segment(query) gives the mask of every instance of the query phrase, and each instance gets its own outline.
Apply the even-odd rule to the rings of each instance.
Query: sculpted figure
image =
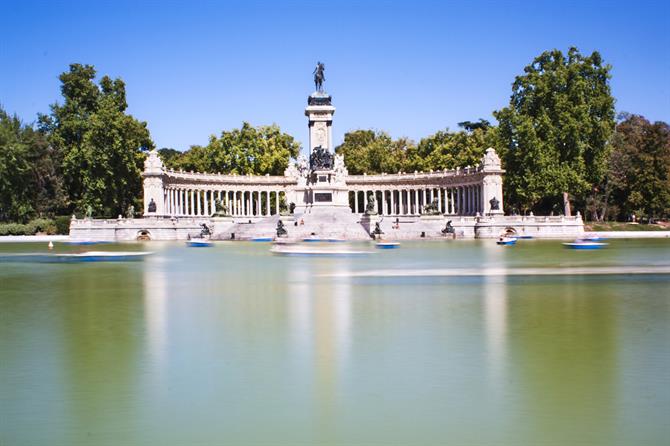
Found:
[[[314,148],[310,157],[310,170],[317,170],[322,169],[327,170],[333,168],[333,155],[329,153],[329,151],[321,146],[318,146]]]
[[[227,216],[228,215],[228,211],[227,206],[223,203],[221,199],[217,198],[215,201],[215,211],[214,216],[217,217]]]
[[[376,201],[375,197],[372,195],[368,197],[368,202],[366,206],[365,214],[368,215],[375,215],[377,214],[376,207],[377,209]]]
[[[441,232],[446,235],[447,234],[451,234],[455,233],[455,229],[452,225],[452,220],[449,220],[446,225],[446,226]]]
[[[126,214],[127,218],[131,219],[134,218],[135,212],[134,206],[133,205],[129,205]]]
[[[425,205],[423,211],[424,209],[424,214],[431,215],[437,215],[441,212],[439,212],[438,201],[436,197],[431,203]]]
[[[91,205],[88,205],[86,209],[86,213],[85,216],[87,219],[91,219],[93,214],[93,209]]]
[[[315,69],[313,73],[315,86],[316,91],[323,92],[323,83],[325,80],[325,66],[322,62],[318,62]]]
[[[499,210],[499,200],[497,200],[495,196],[489,201],[490,205],[490,209],[493,210]]]
[[[200,224],[201,227],[200,238],[204,238],[210,236],[211,236],[211,230],[208,226],[207,224],[203,223]]]
[[[276,233],[278,238],[279,237],[285,236],[287,235],[287,231],[282,221],[280,219],[277,224]]]
[[[156,211],[156,204],[152,197],[148,205],[148,212],[151,213],[155,213]]]

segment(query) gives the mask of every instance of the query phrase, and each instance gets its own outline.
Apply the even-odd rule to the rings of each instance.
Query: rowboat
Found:
[[[578,250],[592,250],[601,249],[609,244],[607,243],[598,242],[581,239],[579,239],[574,242],[570,243],[562,243],[566,248]]]
[[[379,249],[396,249],[400,247],[400,243],[396,242],[380,242],[376,243],[376,248]]]
[[[94,262],[118,262],[141,261],[152,252],[130,252],[96,251],[89,251],[80,253],[58,253],[42,254],[38,253],[14,254],[0,256],[0,262],[40,263],[71,263]]]
[[[85,246],[89,245],[106,244],[113,243],[110,241],[106,241],[84,240],[75,240],[73,241],[68,241],[64,242],[64,244],[69,245],[76,245]]]
[[[496,242],[499,245],[503,245],[507,246],[511,245],[515,245],[517,241],[517,237],[510,237],[504,236],[499,238]]]
[[[213,242],[206,240],[190,240],[185,243],[189,247],[211,247],[213,246]]]
[[[255,242],[272,242],[274,238],[270,237],[255,237],[250,240],[250,241]]]

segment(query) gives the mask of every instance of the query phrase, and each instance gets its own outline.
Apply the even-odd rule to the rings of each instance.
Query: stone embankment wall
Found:
[[[347,233],[361,232],[361,226],[367,234],[373,233],[377,221],[383,234],[382,238],[390,240],[413,240],[455,238],[459,239],[496,238],[506,233],[537,238],[575,238],[584,234],[582,217],[544,216],[510,216],[476,217],[433,215],[396,217],[380,216],[365,217],[351,214],[351,220],[346,223],[351,230],[343,227],[334,232],[321,222],[313,222],[305,215],[306,225],[295,226],[295,222],[302,219],[299,215],[288,218],[273,216],[265,218],[227,218],[221,219],[205,217],[195,218],[153,218],[105,220],[93,219],[73,219],[70,228],[70,239],[75,240],[129,241],[145,238],[152,240],[185,240],[199,234],[203,223],[211,227],[215,236],[228,240],[235,233],[235,240],[274,236],[277,223],[280,217],[285,222],[289,237],[299,238],[313,233],[317,236],[347,238]],[[448,221],[454,229],[454,234],[442,233]]]

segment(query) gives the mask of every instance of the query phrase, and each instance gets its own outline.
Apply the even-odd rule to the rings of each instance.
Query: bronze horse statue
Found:
[[[324,73],[325,69],[325,65],[319,61],[313,73],[314,75],[314,80],[316,91],[323,92],[323,83],[325,80],[325,75]]]

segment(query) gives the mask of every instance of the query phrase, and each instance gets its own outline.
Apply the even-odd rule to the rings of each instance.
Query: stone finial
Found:
[[[486,151],[485,155],[482,159],[482,166],[484,170],[499,170],[501,167],[501,163],[500,159],[495,150],[495,149],[490,147]]]
[[[164,166],[162,161],[159,156],[157,150],[153,150],[149,151],[148,155],[144,162],[144,174],[162,174],[164,170]]]

